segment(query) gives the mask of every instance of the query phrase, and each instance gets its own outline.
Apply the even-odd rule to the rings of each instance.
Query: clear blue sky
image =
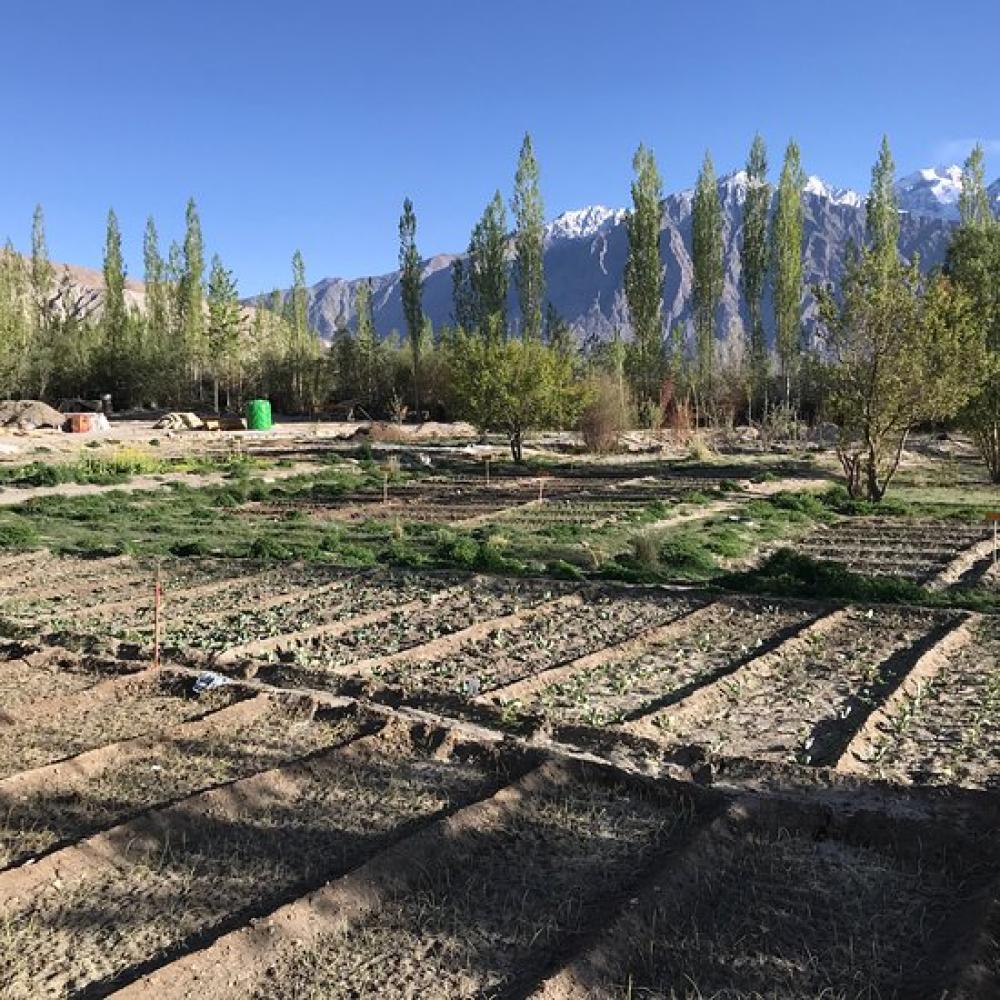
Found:
[[[198,200],[208,247],[235,270],[244,295],[287,283],[290,255],[297,246],[305,255],[309,279],[379,273],[395,266],[399,204],[406,193],[416,201],[421,251],[461,250],[486,200],[498,186],[508,195],[517,150],[525,129],[536,139],[548,215],[589,203],[626,204],[632,151],[641,139],[655,148],[668,191],[689,185],[708,146],[721,173],[740,165],[756,128],[768,139],[773,168],[790,134],[800,140],[806,169],[838,184],[864,188],[881,133],[888,131],[901,172],[963,156],[972,138],[988,142],[990,179],[1000,173],[1000,58],[1000,4],[995,0],[844,0],[828,3],[787,0],[618,0],[469,0],[340,4],[318,0],[176,0],[157,4],[126,0],[6,3],[0,33],[0,62],[5,80],[0,198],[0,233],[26,246],[33,205],[44,204],[52,258],[99,267],[106,211],[113,204],[121,221],[130,273],[141,277],[141,233],[147,213],[154,214],[164,240],[178,236],[187,195]]]

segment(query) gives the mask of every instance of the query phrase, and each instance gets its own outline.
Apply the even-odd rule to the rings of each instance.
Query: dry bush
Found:
[[[631,406],[627,391],[614,377],[606,375],[593,379],[588,387],[588,401],[581,414],[580,428],[586,448],[592,453],[605,454],[617,450],[623,433],[629,429],[627,415]]]
[[[699,432],[691,434],[688,443],[688,454],[691,459],[702,462],[710,460],[713,457],[714,453],[706,438]]]
[[[372,423],[368,431],[368,435],[371,441],[382,443],[400,443],[412,440],[412,435],[407,428],[399,424],[378,421]]]
[[[654,570],[658,568],[660,560],[660,537],[654,533],[646,531],[635,534],[630,540],[633,558],[637,566],[647,570]]]

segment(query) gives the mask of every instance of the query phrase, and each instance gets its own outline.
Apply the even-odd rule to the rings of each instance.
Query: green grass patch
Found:
[[[853,572],[840,563],[815,559],[788,549],[782,549],[775,553],[761,566],[751,571],[718,576],[714,582],[725,589],[767,594],[772,596],[838,600],[866,603],[898,603],[944,608],[957,608],[990,612],[1000,611],[1000,595],[966,588],[956,588],[948,590],[929,590],[914,582],[896,577],[863,575]]]

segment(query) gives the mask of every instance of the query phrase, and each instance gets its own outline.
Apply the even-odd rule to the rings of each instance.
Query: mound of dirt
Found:
[[[0,427],[14,427],[20,430],[29,430],[39,428],[48,428],[61,429],[66,419],[64,415],[41,401],[32,400],[0,401]]]

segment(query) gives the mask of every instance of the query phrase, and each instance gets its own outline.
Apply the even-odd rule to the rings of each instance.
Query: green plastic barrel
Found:
[[[246,407],[247,425],[250,430],[269,430],[273,425],[271,407],[269,400],[257,399],[248,402]]]

